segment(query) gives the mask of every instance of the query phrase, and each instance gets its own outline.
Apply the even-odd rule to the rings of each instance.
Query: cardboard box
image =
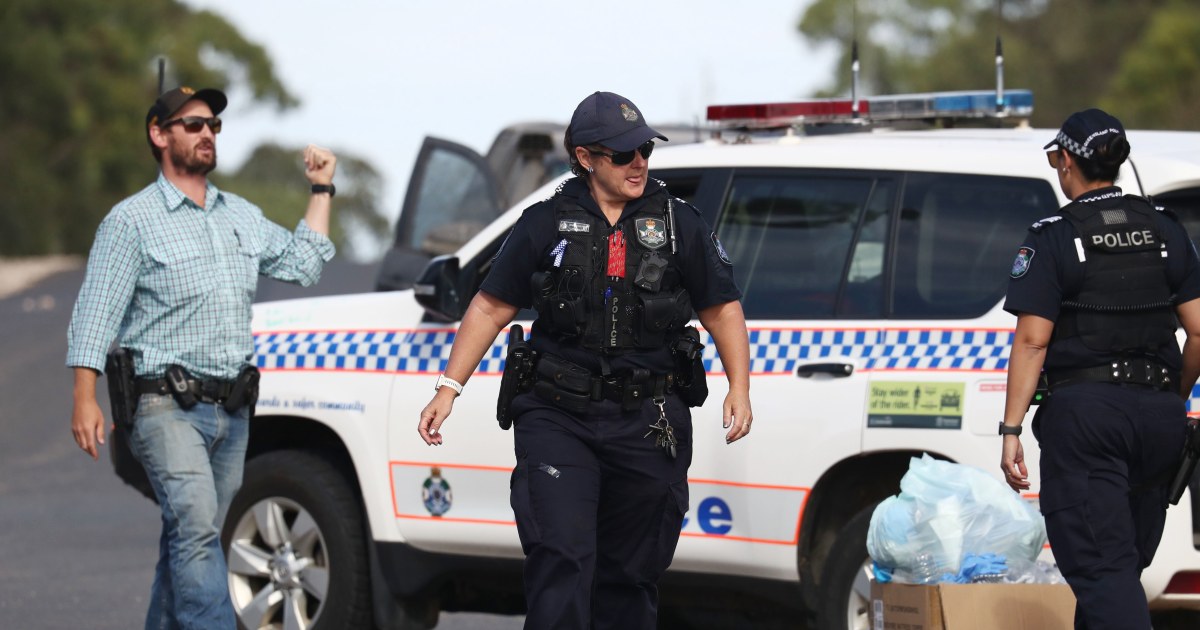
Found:
[[[1072,630],[1076,600],[1067,585],[1018,584],[951,584],[921,585],[871,582],[871,628],[877,630]]]

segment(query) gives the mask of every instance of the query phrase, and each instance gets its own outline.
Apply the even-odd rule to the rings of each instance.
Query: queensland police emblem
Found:
[[[726,266],[732,266],[732,262],[723,246],[714,231],[710,235],[711,240],[720,259]]]
[[[666,235],[663,228],[664,226],[659,220],[651,218],[645,218],[636,220],[636,229],[638,241],[648,248],[656,249],[662,246],[666,243]]]
[[[422,499],[425,507],[433,517],[439,517],[443,515],[451,508],[453,499],[450,486],[441,476],[440,467],[431,467],[431,476],[424,481],[422,489]]]
[[[1018,252],[1013,262],[1010,274],[1012,278],[1019,278],[1026,274],[1030,267],[1032,259],[1035,254],[1035,250],[1029,247],[1021,247]]]
[[[626,104],[622,103],[620,106],[621,112],[624,119],[629,122],[635,122],[639,119],[637,112],[631,108]]]

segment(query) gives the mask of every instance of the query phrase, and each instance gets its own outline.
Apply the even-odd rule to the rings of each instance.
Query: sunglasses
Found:
[[[1046,152],[1047,159],[1050,166],[1055,169],[1059,169],[1060,154],[1060,149],[1056,149],[1051,151]]]
[[[184,116],[180,118],[165,121],[159,126],[164,129],[176,124],[181,124],[187,133],[199,133],[206,124],[211,129],[214,134],[219,134],[223,123],[219,117]]]
[[[650,140],[643,144],[635,150],[609,153],[597,150],[588,149],[589,153],[608,157],[614,166],[621,166],[629,164],[635,159],[635,152],[641,154],[644,159],[648,159],[652,153],[654,146],[654,141]]]

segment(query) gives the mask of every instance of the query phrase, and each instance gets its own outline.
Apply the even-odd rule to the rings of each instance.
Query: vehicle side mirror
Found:
[[[465,312],[466,304],[459,286],[460,266],[457,256],[445,255],[432,259],[418,277],[413,286],[415,300],[434,318],[440,321],[451,322],[460,320]]]
[[[404,248],[393,247],[386,252],[380,266],[376,281],[375,291],[396,291],[411,288],[426,266],[430,261],[430,256]]]

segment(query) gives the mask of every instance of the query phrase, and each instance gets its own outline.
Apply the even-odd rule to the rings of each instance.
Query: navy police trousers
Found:
[[[618,403],[606,400],[590,403],[587,415],[562,410],[531,394],[522,394],[513,402],[516,464],[511,481],[511,500],[524,553],[524,588],[527,605],[526,630],[595,629],[649,630],[656,627],[658,599],[657,581],[671,563],[688,503],[687,473],[692,453],[691,411],[675,396],[668,396],[664,409],[678,441],[676,458],[669,457],[646,433],[659,416],[658,407],[648,401],[637,411],[622,414]]]
[[[1175,393],[1140,386],[1103,383],[1080,383],[1057,388],[1034,417],[1033,428],[1041,449],[1040,469],[1042,476],[1040,502],[1052,551],[1060,569],[1076,596],[1075,628],[1088,630],[1113,629],[1130,630],[1151,628],[1147,600],[1140,581],[1141,571],[1150,564],[1161,538],[1165,520],[1170,472],[1178,465],[1185,434],[1186,412],[1183,400]]]

